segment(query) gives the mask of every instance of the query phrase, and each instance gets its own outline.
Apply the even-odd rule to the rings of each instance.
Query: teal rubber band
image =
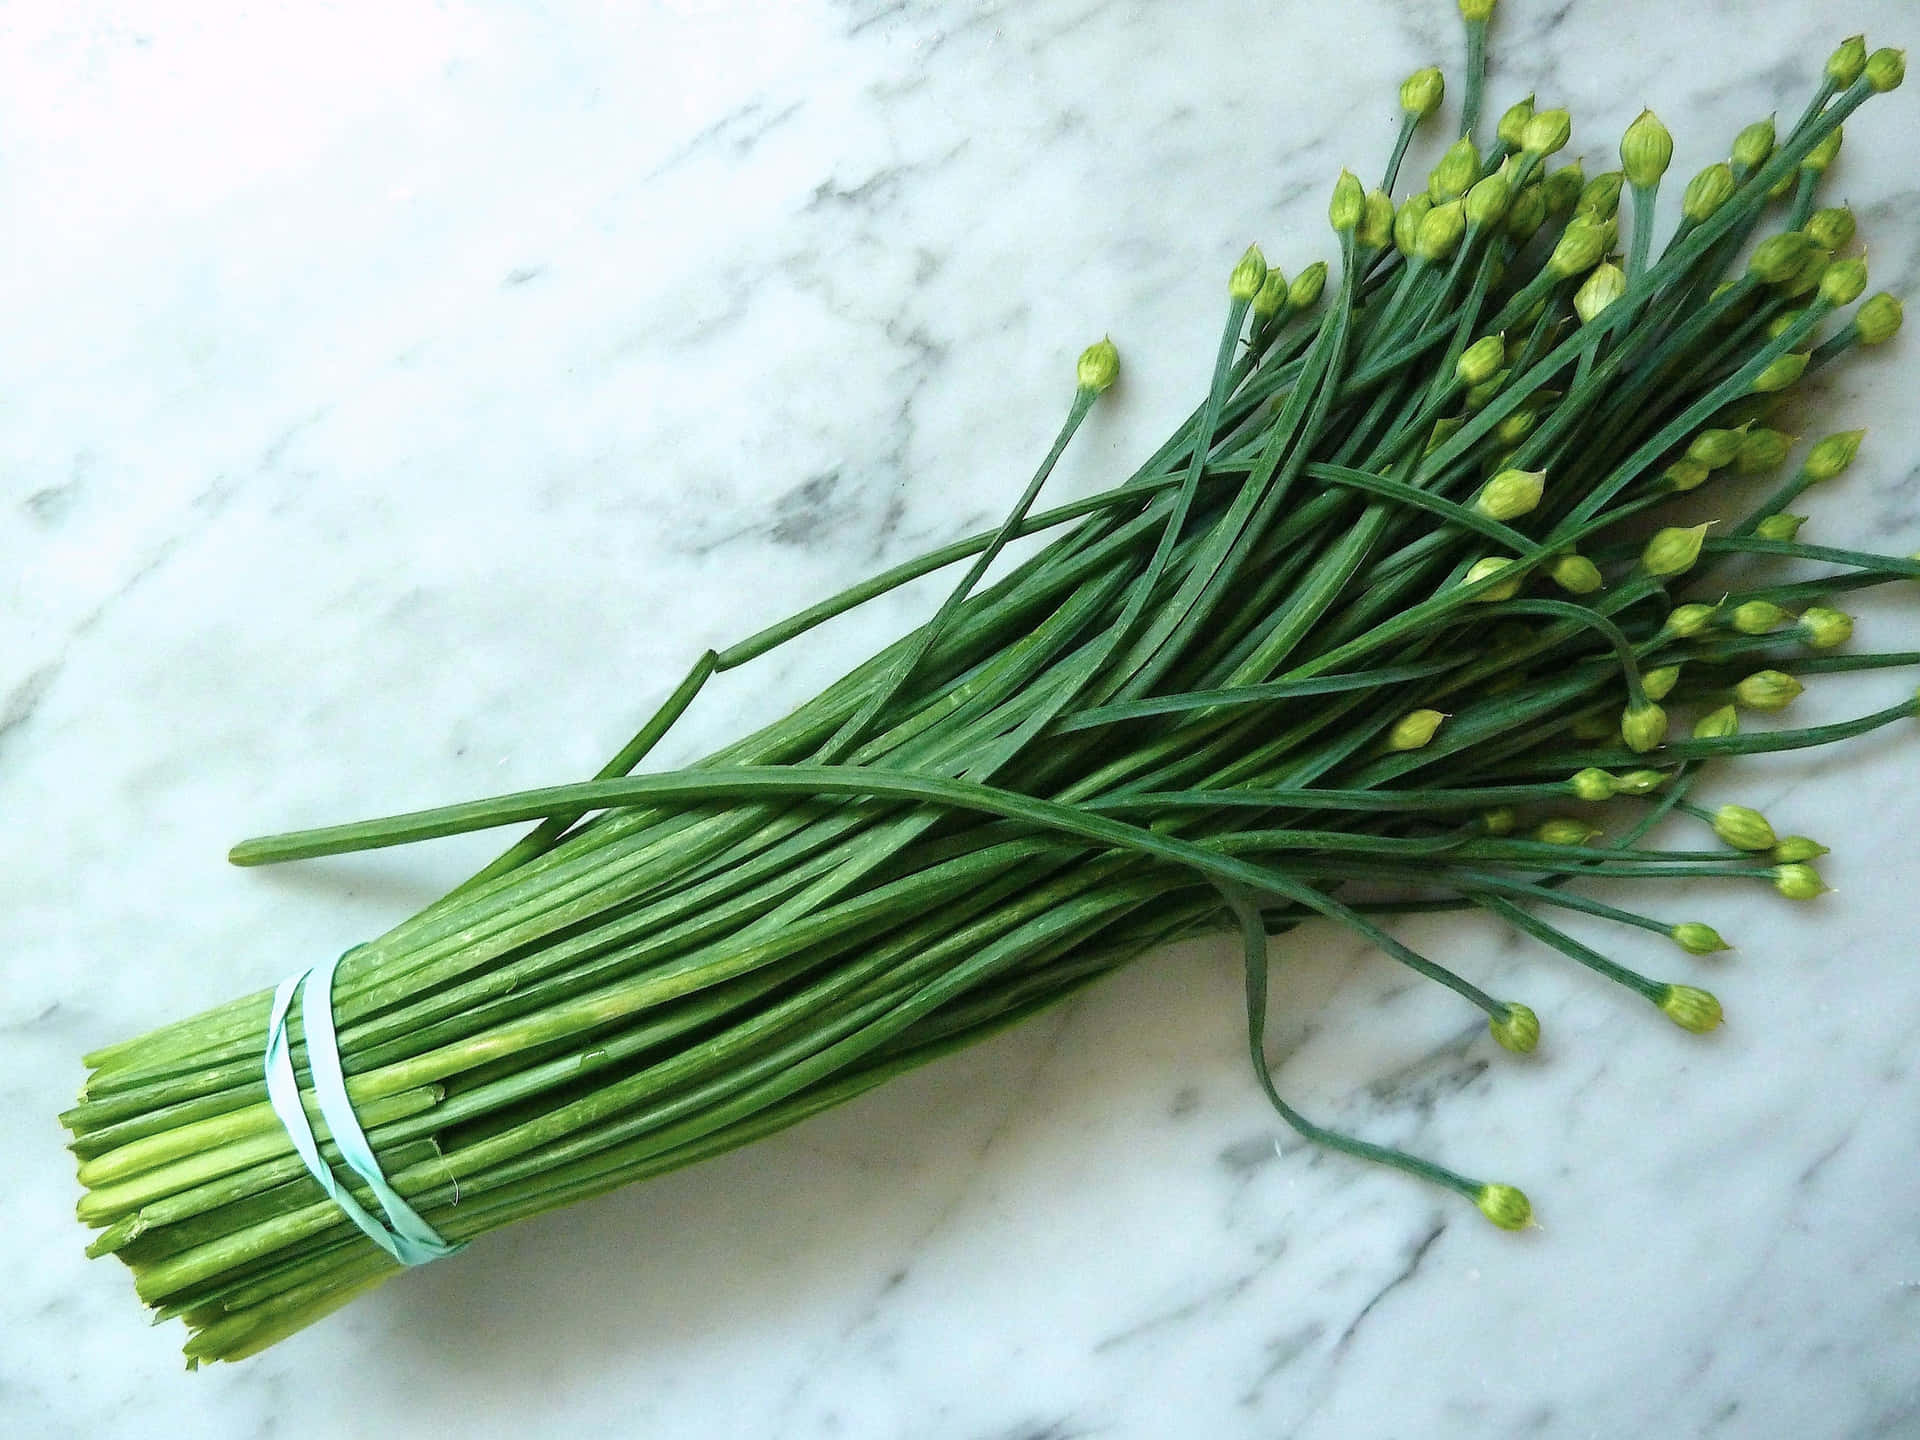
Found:
[[[352,1107],[339,1057],[330,992],[336,967],[349,952],[287,979],[277,986],[269,1016],[264,1064],[269,1101],[305,1167],[344,1214],[375,1243],[403,1266],[417,1266],[458,1252],[465,1244],[447,1242],[388,1182]],[[340,1182],[320,1153],[300,1096],[286,1023],[295,995],[299,996],[315,1101],[344,1162],[373,1192],[389,1223],[368,1212]]]

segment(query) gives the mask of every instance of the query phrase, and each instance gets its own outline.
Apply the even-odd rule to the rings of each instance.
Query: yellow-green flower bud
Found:
[[[1573,307],[1583,323],[1591,323],[1626,293],[1627,283],[1624,271],[1610,263],[1604,262],[1594,268],[1575,294]]]
[[[1815,245],[1832,252],[1843,250],[1852,240],[1856,232],[1856,222],[1849,208],[1842,206],[1817,210],[1808,220],[1802,230]]]
[[[1418,258],[1431,262],[1443,260],[1451,256],[1464,234],[1465,222],[1463,210],[1458,200],[1435,204],[1422,220],[1416,242],[1415,253]]]
[[[1683,195],[1682,212],[1685,217],[1696,224],[1702,223],[1718,211],[1735,192],[1737,183],[1730,167],[1724,162],[1716,162],[1702,169],[1688,184]]]
[[[1558,240],[1545,268],[1558,281],[1586,273],[1594,267],[1606,253],[1606,238],[1603,224],[1578,214],[1568,223]]]
[[[1500,806],[1482,812],[1479,818],[1481,826],[1489,836],[1506,836],[1512,833],[1517,823],[1517,815],[1512,806]]]
[[[1571,213],[1577,205],[1579,197],[1585,185],[1583,164],[1577,160],[1547,175],[1541,187],[1550,215],[1561,216]]]
[[[1811,648],[1824,650],[1839,646],[1852,637],[1854,623],[1852,617],[1845,613],[1825,607],[1808,608],[1800,617],[1799,628],[1804,640]]]
[[[1446,717],[1443,713],[1432,709],[1417,709],[1401,717],[1389,730],[1387,738],[1388,748],[1394,751],[1410,751],[1423,748],[1430,742]]]
[[[1791,310],[1777,315],[1768,325],[1765,332],[1767,340],[1777,339],[1784,335],[1798,323],[1804,314],[1803,310]],[[1818,262],[1823,271],[1827,262],[1821,257]]]
[[[1714,623],[1718,612],[1718,606],[1698,603],[1688,603],[1677,607],[1669,613],[1664,628],[1668,633],[1681,638],[1690,638],[1701,633]]]
[[[1617,213],[1624,177],[1621,171],[1608,171],[1594,177],[1587,182],[1576,205],[1576,212],[1589,214],[1602,221],[1612,218]]]
[[[1691,738],[1705,740],[1727,738],[1737,735],[1739,728],[1737,712],[1731,703],[1708,713],[1695,722]]]
[[[1376,189],[1368,194],[1362,219],[1355,233],[1356,244],[1367,249],[1381,249],[1391,242],[1394,211],[1393,203],[1385,191]]]
[[[1524,1193],[1515,1187],[1502,1184],[1482,1184],[1475,1195],[1475,1205],[1487,1219],[1503,1230],[1518,1231],[1527,1228],[1533,1219],[1531,1205]]]
[[[1752,383],[1752,390],[1757,393],[1774,393],[1788,388],[1800,379],[1809,364],[1809,355],[1798,352],[1788,352],[1778,356],[1765,367]]]
[[[1824,438],[1813,446],[1802,466],[1802,474],[1811,483],[1830,481],[1848,469],[1855,458],[1865,433],[1864,429],[1845,432],[1837,432]]]
[[[1704,464],[1691,458],[1684,457],[1666,466],[1663,475],[1665,485],[1674,491],[1683,493],[1699,487],[1711,477],[1711,470]]]
[[[1794,442],[1794,437],[1777,430],[1762,427],[1749,430],[1741,436],[1734,460],[1736,471],[1744,475],[1760,473],[1775,468],[1784,462]]]
[[[1251,302],[1260,290],[1267,273],[1267,265],[1257,244],[1249,246],[1230,274],[1229,291],[1230,298],[1236,301]]]
[[[1684,573],[1697,562],[1710,523],[1689,527],[1667,527],[1656,532],[1643,549],[1640,563],[1648,573],[1655,576],[1669,576]]]
[[[1463,204],[1464,214],[1469,227],[1482,228],[1497,225],[1507,212],[1511,197],[1511,186],[1507,179],[1497,172],[1479,180],[1469,189]]]
[[[1775,143],[1775,122],[1772,115],[1743,127],[1736,137],[1731,150],[1731,161],[1742,173],[1749,174],[1761,168],[1772,154]]]
[[[1535,184],[1526,187],[1515,197],[1507,213],[1505,227],[1507,234],[1520,244],[1524,244],[1534,236],[1545,222],[1548,211],[1544,186]]]
[[[1732,462],[1738,454],[1743,434],[1739,429],[1709,428],[1698,432],[1688,446],[1687,456],[1712,469],[1724,466]]]
[[[1645,672],[1642,677],[1642,689],[1648,698],[1655,701],[1661,701],[1671,694],[1681,675],[1681,666],[1677,664],[1653,668]]]
[[[1673,140],[1670,132],[1651,110],[1643,110],[1625,132],[1619,147],[1623,172],[1628,183],[1638,187],[1655,185],[1668,169],[1672,158]]]
[[[1343,168],[1336,182],[1329,206],[1329,220],[1336,233],[1349,234],[1356,230],[1366,213],[1366,193],[1360,181],[1349,171]]]
[[[1854,258],[1833,262],[1826,267],[1819,284],[1819,295],[1828,304],[1837,308],[1850,304],[1864,292],[1868,279],[1868,270],[1865,260]]]
[[[1780,864],[1803,863],[1829,853],[1829,848],[1805,836],[1795,835],[1781,838],[1772,850],[1770,858]]]
[[[1119,361],[1117,349],[1110,338],[1104,338],[1082,351],[1077,364],[1077,382],[1080,389],[1100,393],[1111,387],[1118,375]]]
[[[1770,200],[1777,202],[1783,201],[1793,194],[1797,186],[1797,177],[1792,171],[1784,175],[1771,186],[1767,193]]]
[[[1762,284],[1782,284],[1793,278],[1805,260],[1812,244],[1799,231],[1785,231],[1769,236],[1756,247],[1749,261],[1748,274]]]
[[[1503,1048],[1515,1054],[1529,1054],[1537,1048],[1540,1032],[1539,1022],[1534,1012],[1523,1004],[1508,1002],[1503,1013],[1489,1020],[1489,1028],[1495,1040]]]
[[[1747,708],[1763,712],[1783,711],[1805,688],[1795,677],[1773,669],[1765,669],[1746,676],[1734,688],[1736,701]]]
[[[1751,600],[1734,607],[1729,616],[1729,623],[1738,632],[1749,636],[1765,634],[1791,618],[1790,613],[1778,605],[1765,600]]]
[[[1754,533],[1757,538],[1770,541],[1793,542],[1807,517],[1788,513],[1778,513],[1762,519],[1755,527]]]
[[[1657,748],[1666,740],[1669,727],[1667,713],[1657,704],[1650,702],[1642,705],[1629,705],[1624,712],[1621,723],[1621,734],[1626,745],[1636,753],[1645,754]]]
[[[1553,582],[1568,593],[1579,595],[1590,594],[1600,589],[1605,581],[1597,566],[1590,559],[1577,553],[1570,552],[1554,558],[1546,567],[1546,573]]]
[[[1427,66],[1414,72],[1403,81],[1399,91],[1400,104],[1405,112],[1423,119],[1433,114],[1442,103],[1445,88],[1443,72],[1437,66]]]
[[[1565,147],[1571,138],[1571,117],[1563,107],[1534,112],[1521,131],[1521,148],[1525,154],[1536,157],[1552,155]]]
[[[1567,783],[1570,791],[1577,799],[1590,802],[1598,802],[1610,799],[1616,794],[1614,776],[1602,769],[1590,767],[1581,770],[1570,776]]]
[[[1580,846],[1603,832],[1582,820],[1571,817],[1554,817],[1540,823],[1533,831],[1533,838],[1540,843],[1561,846]]]
[[[1288,306],[1295,311],[1308,310],[1317,304],[1323,292],[1329,269],[1324,261],[1314,261],[1297,274],[1288,290]]]
[[[1669,777],[1664,772],[1648,769],[1639,769],[1614,778],[1614,787],[1617,794],[1640,796],[1651,793],[1663,786]]]
[[[1489,378],[1470,388],[1464,398],[1464,404],[1469,411],[1477,411],[1485,407],[1499,391],[1509,377],[1510,371],[1504,368],[1497,371]]]
[[[1488,21],[1495,7],[1495,0],[1459,0],[1459,12],[1464,20],[1470,23],[1483,23]]]
[[[1686,922],[1675,926],[1669,931],[1670,937],[1684,950],[1693,955],[1703,955],[1731,949],[1714,928],[1701,922]]]
[[[1716,1029],[1722,1023],[1723,1015],[1721,1004],[1711,993],[1694,987],[1682,985],[1665,985],[1658,1007],[1675,1023],[1690,1032],[1704,1034]]]
[[[1463,136],[1449,147],[1429,177],[1428,192],[1436,204],[1455,200],[1462,196],[1478,177],[1480,169],[1480,157],[1471,139]]]
[[[1777,891],[1786,898],[1793,900],[1811,900],[1826,892],[1828,888],[1812,866],[1802,861],[1774,866],[1773,883]]]
[[[1774,830],[1762,814],[1752,808],[1735,804],[1721,805],[1715,812],[1712,827],[1716,835],[1730,846],[1745,851],[1771,850],[1777,841]]]
[[[1514,565],[1511,560],[1498,557],[1486,557],[1476,562],[1466,573],[1461,583],[1465,585],[1473,585],[1493,578],[1509,570]],[[1519,592],[1522,577],[1516,576],[1511,579],[1492,586],[1476,598],[1484,604],[1510,599]]]
[[[1865,301],[1855,313],[1854,324],[1861,342],[1868,345],[1876,345],[1890,340],[1900,329],[1903,317],[1903,304],[1891,294],[1883,292]]]
[[[1802,160],[1800,169],[1822,175],[1827,170],[1840,151],[1843,140],[1843,128],[1837,126],[1813,146]]]
[[[1433,208],[1433,200],[1424,190],[1409,196],[1400,207],[1394,222],[1394,239],[1396,247],[1404,257],[1411,258],[1415,255],[1420,226],[1426,215]]]
[[[1853,84],[1864,71],[1867,59],[1867,53],[1864,36],[1856,35],[1846,39],[1830,56],[1825,67],[1825,74],[1837,89],[1843,90]]]
[[[1280,314],[1287,308],[1288,286],[1287,277],[1275,266],[1269,269],[1251,303],[1252,312],[1260,321],[1267,321]]]
[[[1534,115],[1534,96],[1530,94],[1507,109],[1501,116],[1497,126],[1497,138],[1510,151],[1524,151],[1526,125]]]
[[[1495,334],[1482,337],[1464,350],[1456,362],[1455,372],[1458,380],[1469,387],[1485,383],[1501,370],[1505,356],[1505,345],[1501,337]]]
[[[1873,52],[1869,57],[1864,68],[1864,74],[1871,88],[1879,94],[1895,89],[1903,82],[1905,73],[1904,51],[1888,48],[1883,48]]]
[[[1481,514],[1503,522],[1529,513],[1537,507],[1543,495],[1545,472],[1508,469],[1498,473],[1484,485],[1475,501],[1475,507]]]
[[[1498,421],[1493,432],[1495,439],[1508,446],[1517,446],[1532,430],[1538,422],[1538,413],[1534,409],[1528,408],[1515,411]]]

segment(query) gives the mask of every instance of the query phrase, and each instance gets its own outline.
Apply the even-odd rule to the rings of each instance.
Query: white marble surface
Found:
[[[1324,251],[1323,196],[1338,164],[1378,169],[1404,71],[1460,49],[1442,0],[1257,3],[442,5],[37,0],[0,15],[0,457],[0,1431],[10,1436],[246,1436],[1319,1437],[1903,1436],[1920,1434],[1920,995],[1912,924],[1920,803],[1910,731],[1825,759],[1750,764],[1736,793],[1837,846],[1819,906],[1723,891],[1693,898],[1742,948],[1710,964],[1608,937],[1622,955],[1715,986],[1732,1019],[1705,1041],[1476,922],[1414,926],[1423,946],[1491,971],[1540,1010],[1550,1037],[1530,1063],[1500,1057],[1452,1004],[1325,932],[1288,941],[1274,1041],[1284,1087],[1315,1113],[1527,1186],[1544,1225],[1516,1239],[1415,1184],[1287,1147],[1244,1069],[1234,953],[1205,945],[1145,962],[1068,1008],[746,1152],[494,1237],[244,1365],[181,1374],[177,1328],[147,1329],[118,1266],[84,1261],[60,1131],[82,1050],[257,985],[397,920],[493,848],[490,839],[262,873],[227,869],[223,848],[241,835],[586,774],[698,652],[999,513],[1054,427],[1078,348],[1110,328],[1129,370],[1060,472],[1060,494],[1108,484],[1198,393],[1230,261],[1254,237],[1289,271]],[[1598,160],[1644,101],[1672,124],[1687,175],[1758,113],[1795,114],[1832,42],[1920,40],[1903,1],[1507,0],[1495,44],[1494,110],[1529,88],[1576,109],[1576,144]],[[1811,405],[1806,428],[1874,427],[1857,470],[1817,504],[1811,537],[1920,546],[1912,342],[1845,367]],[[1907,288],[1920,261],[1914,94],[1903,91],[1852,124],[1834,186],[1858,205],[1879,283]],[[767,716],[926,610],[923,588],[715,687],[663,753],[683,759]],[[1863,641],[1913,646],[1920,620],[1912,595],[1864,607]],[[1891,674],[1810,694],[1807,713],[1854,713],[1911,681]]]

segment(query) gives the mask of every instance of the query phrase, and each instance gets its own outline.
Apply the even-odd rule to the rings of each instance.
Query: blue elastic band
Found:
[[[387,1182],[354,1112],[339,1059],[330,992],[336,967],[349,952],[283,981],[276,990],[269,1018],[265,1056],[265,1078],[270,1102],[307,1170],[351,1221],[400,1264],[413,1267],[455,1253],[465,1245],[446,1242]],[[294,998],[303,988],[301,1012],[315,1101],[345,1164],[371,1188],[390,1224],[384,1224],[360,1205],[338,1180],[320,1153],[300,1096],[285,1023]]]

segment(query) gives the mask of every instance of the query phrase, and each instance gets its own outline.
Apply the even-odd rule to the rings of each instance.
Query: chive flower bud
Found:
[[[1480,385],[1491,379],[1502,369],[1505,358],[1505,343],[1500,335],[1483,336],[1465,349],[1456,362],[1456,377],[1468,387]]]
[[[1416,257],[1431,262],[1444,260],[1453,253],[1464,233],[1465,220],[1461,204],[1456,200],[1437,204],[1423,217],[1416,241]]]
[[[1394,221],[1394,240],[1396,247],[1403,256],[1410,259],[1416,254],[1417,240],[1421,223],[1433,206],[1433,199],[1424,191],[1419,191],[1407,198],[1400,207]]]
[[[1798,231],[1785,231],[1769,236],[1756,247],[1749,261],[1748,274],[1762,284],[1780,284],[1792,279],[1805,259],[1812,242]]]
[[[1762,814],[1752,808],[1736,804],[1724,804],[1715,811],[1712,824],[1715,834],[1730,846],[1745,851],[1771,850],[1778,841],[1774,830]]]
[[[1432,709],[1417,709],[1401,717],[1389,730],[1387,740],[1388,748],[1394,751],[1410,751],[1422,748],[1430,742],[1446,717],[1443,713]]]
[[[1317,304],[1323,292],[1329,268],[1324,261],[1314,261],[1297,274],[1289,288],[1288,295],[1289,308],[1298,311],[1308,310]]]
[[[1664,483],[1674,491],[1683,493],[1699,487],[1711,477],[1711,470],[1704,463],[1688,457],[1684,457],[1667,466],[1663,473]]]
[[[1669,722],[1665,712],[1658,704],[1650,702],[1638,705],[1630,704],[1625,710],[1621,723],[1621,735],[1628,747],[1637,753],[1643,754],[1658,748],[1667,737]]]
[[[1544,186],[1539,184],[1526,186],[1514,199],[1507,212],[1505,226],[1507,234],[1520,244],[1524,244],[1534,236],[1545,222],[1548,212]]]
[[[1764,669],[1745,676],[1734,688],[1736,701],[1747,708],[1763,712],[1775,712],[1785,709],[1805,688],[1795,677],[1773,669]]]
[[[1533,838],[1542,843],[1559,846],[1580,846],[1603,832],[1582,820],[1571,817],[1554,817],[1540,823],[1533,831]]]
[[[1257,244],[1249,246],[1231,273],[1229,283],[1229,297],[1236,301],[1251,302],[1260,290],[1267,273],[1267,266],[1260,248]]]
[[[1652,793],[1666,783],[1668,777],[1664,772],[1647,769],[1638,769],[1614,778],[1614,787],[1617,794],[1638,796]]]
[[[1627,283],[1624,271],[1610,263],[1604,262],[1594,268],[1575,294],[1573,307],[1583,323],[1591,323],[1626,293]]]
[[[1651,110],[1643,110],[1625,132],[1620,145],[1622,168],[1628,184],[1643,188],[1657,184],[1670,166],[1673,149],[1673,139],[1670,132]]]
[[[1079,388],[1098,394],[1111,387],[1118,375],[1119,361],[1117,349],[1109,337],[1087,347],[1081,354],[1077,363],[1077,383]]]
[[[1428,192],[1437,204],[1457,199],[1463,195],[1479,175],[1481,158],[1470,137],[1463,136],[1450,146],[1429,177]]]
[[[1659,530],[1648,542],[1641,555],[1641,564],[1648,573],[1655,576],[1669,576],[1684,573],[1697,562],[1709,523],[1690,527],[1669,527]]]
[[[1493,432],[1495,439],[1508,446],[1517,446],[1534,428],[1538,419],[1538,411],[1528,408],[1514,411],[1498,422]]]
[[[1602,225],[1583,215],[1576,215],[1564,229],[1545,267],[1555,280],[1563,280],[1588,272],[1600,261],[1606,252],[1606,239]]]
[[[1459,11],[1464,21],[1485,23],[1489,19],[1495,7],[1495,0],[1459,0]]]
[[[1764,119],[1750,123],[1738,133],[1731,149],[1732,164],[1743,172],[1750,174],[1763,166],[1771,155],[1775,145],[1775,118],[1770,115]]]
[[[1583,165],[1577,160],[1549,174],[1541,186],[1550,216],[1563,216],[1574,210],[1585,184]]]
[[[1771,852],[1771,857],[1775,862],[1783,864],[1803,863],[1829,853],[1829,848],[1805,836],[1794,835],[1781,838]]]
[[[1698,224],[1708,219],[1722,207],[1735,191],[1737,183],[1730,167],[1724,162],[1716,162],[1702,169],[1688,184],[1683,195],[1682,212],[1686,219]]]
[[[1854,324],[1861,342],[1868,345],[1876,345],[1891,339],[1900,329],[1903,317],[1902,303],[1891,294],[1881,292],[1863,303],[1855,315]]]
[[[1777,315],[1768,325],[1765,333],[1768,340],[1777,339],[1788,332],[1800,319],[1805,312],[1801,310],[1791,310]],[[1818,263],[1823,272],[1826,264],[1822,258]]]
[[[1498,140],[1510,151],[1519,152],[1525,149],[1525,127],[1534,114],[1534,95],[1530,94],[1503,112],[1498,122],[1496,132]]]
[[[1816,606],[1804,611],[1799,620],[1799,630],[1806,643],[1812,648],[1821,650],[1834,648],[1845,643],[1852,635],[1854,623],[1852,617],[1844,612],[1825,607]]]
[[[1873,52],[1865,64],[1864,73],[1872,89],[1877,93],[1884,93],[1895,89],[1903,82],[1905,73],[1904,51],[1887,48],[1883,48]]]
[[[1478,820],[1485,832],[1492,836],[1505,836],[1512,834],[1517,822],[1517,815],[1512,806],[1501,806],[1489,809],[1481,813]]]
[[[1735,470],[1744,475],[1758,473],[1775,468],[1784,462],[1793,445],[1793,437],[1777,430],[1761,427],[1742,433],[1734,459]]]
[[[1844,40],[1828,59],[1825,68],[1826,77],[1839,89],[1843,90],[1852,85],[1864,71],[1867,60],[1867,52],[1863,35],[1855,35]]]
[[[1703,955],[1731,949],[1714,928],[1701,922],[1686,922],[1670,928],[1669,935],[1683,950],[1695,955]]]
[[[1738,429],[1710,428],[1699,431],[1687,447],[1687,456],[1712,469],[1722,467],[1732,462],[1737,456],[1743,435]]]
[[[1834,262],[1827,267],[1820,281],[1819,292],[1822,299],[1831,306],[1839,307],[1850,304],[1864,292],[1869,277],[1865,260],[1852,258]]]
[[[1649,699],[1656,701],[1664,700],[1676,687],[1681,671],[1681,666],[1676,664],[1649,669],[1642,676],[1642,689]]]
[[[1716,1029],[1722,1023],[1723,1013],[1720,1003],[1711,993],[1695,987],[1680,985],[1665,985],[1658,1006],[1671,1020],[1682,1028],[1694,1033],[1704,1034]]]
[[[1463,206],[1465,218],[1469,227],[1482,228],[1497,224],[1506,215],[1511,199],[1511,187],[1509,181],[1499,173],[1493,173],[1479,180],[1468,190]]]
[[[1617,213],[1624,177],[1622,171],[1608,171],[1594,177],[1585,185],[1576,206],[1576,211],[1590,214],[1602,221],[1612,218]]]
[[[1531,1205],[1524,1193],[1515,1187],[1503,1184],[1482,1184],[1474,1196],[1474,1203],[1484,1216],[1499,1228],[1511,1231],[1526,1229],[1533,1219]]]
[[[1843,127],[1837,126],[1811,148],[1801,162],[1801,170],[1823,175],[1837,156],[1843,142]]]
[[[1546,572],[1551,580],[1563,590],[1576,595],[1590,594],[1602,588],[1604,581],[1599,569],[1590,559],[1577,553],[1570,552],[1554,558],[1546,567]]]
[[[1514,564],[1511,560],[1498,557],[1486,557],[1476,562],[1468,570],[1461,583],[1465,585],[1473,585],[1492,578],[1508,570]],[[1476,598],[1485,604],[1513,598],[1519,591],[1521,578],[1517,576],[1492,587]]]
[[[1752,390],[1757,393],[1774,393],[1790,387],[1803,375],[1809,363],[1809,355],[1798,352],[1788,352],[1777,357],[1765,367],[1752,383]]]
[[[1616,792],[1614,777],[1603,769],[1590,767],[1581,770],[1570,776],[1567,783],[1570,791],[1577,799],[1590,802],[1599,802],[1613,798]]]
[[[1482,514],[1499,521],[1507,521],[1529,513],[1537,507],[1543,495],[1545,472],[1508,469],[1500,472],[1487,482],[1475,499],[1475,508]]]
[[[1276,267],[1269,269],[1251,303],[1252,312],[1259,320],[1267,321],[1278,315],[1287,307],[1288,283],[1283,273]]]
[[[1780,177],[1769,189],[1767,193],[1769,199],[1776,202],[1783,201],[1793,194],[1797,184],[1796,176],[1792,172],[1788,172]]]
[[[1445,88],[1443,72],[1437,66],[1427,66],[1413,72],[1402,83],[1399,93],[1401,108],[1409,114],[1422,119],[1434,114],[1442,102]]]
[[[1788,513],[1778,513],[1762,519],[1755,527],[1755,536],[1763,540],[1793,542],[1807,517]]]
[[[1808,220],[1802,230],[1815,245],[1832,252],[1837,252],[1845,248],[1852,240],[1856,232],[1856,223],[1852,212],[1845,206],[1818,209]]]
[[[1502,1015],[1489,1020],[1489,1028],[1495,1040],[1503,1048],[1515,1054],[1531,1054],[1538,1045],[1540,1028],[1537,1016],[1528,1006],[1508,1001]]]
[[[1848,469],[1855,458],[1865,433],[1864,429],[1831,434],[1814,445],[1803,463],[1802,474],[1811,483],[1830,481]]]
[[[1729,621],[1733,628],[1740,633],[1751,636],[1765,634],[1792,617],[1788,611],[1769,601],[1756,599],[1739,604],[1730,612]]]
[[[1521,132],[1521,149],[1525,154],[1535,157],[1543,157],[1557,153],[1567,145],[1571,136],[1571,117],[1564,108],[1552,108],[1542,111],[1536,111],[1527,121]]]
[[[1359,180],[1349,171],[1343,168],[1336,182],[1329,206],[1329,219],[1332,227],[1337,233],[1350,234],[1358,227],[1365,215],[1366,193]]]
[[[1786,898],[1793,900],[1811,900],[1826,892],[1827,887],[1816,870],[1810,865],[1803,862],[1794,862],[1775,866],[1773,870],[1773,883],[1777,891]]]
[[[1382,249],[1391,241],[1394,216],[1393,203],[1385,191],[1376,189],[1368,194],[1362,218],[1355,234],[1356,243],[1365,249]]]
[[[1688,603],[1677,607],[1669,613],[1664,627],[1667,632],[1680,638],[1690,638],[1702,632],[1715,622],[1719,606],[1699,603]]]
[[[1715,739],[1732,737],[1738,733],[1739,727],[1737,712],[1733,705],[1729,704],[1720,707],[1699,718],[1693,727],[1692,739]]]
[[[1503,368],[1487,379],[1470,388],[1463,400],[1468,411],[1477,411],[1490,402],[1509,378],[1510,371]]]

